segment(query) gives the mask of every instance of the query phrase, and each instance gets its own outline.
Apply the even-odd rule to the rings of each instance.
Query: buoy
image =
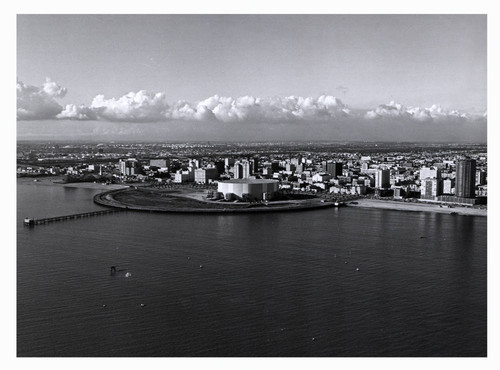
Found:
[[[143,307],[146,305],[144,304],[139,305],[142,307]]]
[[[356,268],[356,271],[359,271],[359,268]]]
[[[106,304],[103,304],[102,307],[106,307]]]
[[[127,272],[125,275],[126,278],[127,276],[127,278],[132,276],[131,273]]]
[[[186,258],[189,260],[192,258],[188,257]]]
[[[199,269],[203,268],[203,265],[198,266],[201,268]]]
[[[313,336],[312,341],[315,341],[317,339],[314,337]]]

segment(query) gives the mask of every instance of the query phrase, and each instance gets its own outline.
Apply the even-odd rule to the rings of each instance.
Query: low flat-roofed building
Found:
[[[279,185],[278,181],[267,179],[230,179],[232,180],[218,182],[218,192],[222,193],[226,199],[242,199],[246,198],[256,200],[271,199],[274,194],[278,191]]]

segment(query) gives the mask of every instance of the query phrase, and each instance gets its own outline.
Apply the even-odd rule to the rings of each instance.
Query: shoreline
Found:
[[[102,183],[98,182],[73,182],[67,183],[63,182],[63,176],[47,176],[43,177],[24,177],[16,179],[24,185],[31,185],[54,186],[58,186],[78,188],[97,189],[112,189],[110,190],[128,188],[128,185],[112,184],[106,185]]]
[[[420,212],[429,212],[447,214],[451,214],[451,213],[459,215],[487,217],[487,209],[470,208],[466,207],[455,206],[452,208],[444,207],[440,207],[439,204],[415,203],[407,203],[388,200],[366,199],[359,199],[355,201],[359,204],[346,203],[348,207],[374,208],[379,209],[386,209],[399,211]]]
[[[180,207],[175,208],[163,207],[132,205],[122,203],[114,199],[108,198],[103,198],[102,196],[129,188],[131,187],[127,185],[114,184],[106,185],[101,183],[87,182],[63,183],[60,176],[38,178],[35,182],[33,178],[19,178],[18,181],[27,184],[50,186],[57,186],[92,189],[105,191],[94,196],[94,202],[107,207],[119,208],[139,211],[160,212],[199,213],[238,213],[305,210],[333,207],[333,203],[329,202],[322,203],[318,200],[313,200],[303,201],[299,200],[291,201],[278,201],[267,206],[255,207],[250,207],[243,203],[238,203],[236,207],[241,207],[240,209],[230,208],[221,209],[209,208],[202,208]],[[441,207],[437,204],[424,203],[402,202],[390,200],[366,199],[356,199],[357,205],[350,202],[345,203],[347,207],[354,207],[413,212],[428,212],[472,216],[487,217],[487,209],[483,209],[455,206],[453,208]],[[198,194],[194,193],[187,193],[177,197],[185,197],[203,203],[213,203],[205,200]]]

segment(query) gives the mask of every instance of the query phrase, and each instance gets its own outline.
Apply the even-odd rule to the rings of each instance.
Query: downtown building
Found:
[[[438,196],[442,195],[443,189],[443,185],[441,173],[440,169],[436,167],[424,167],[420,169],[420,181],[421,183],[420,188],[421,194],[420,198],[424,200],[437,200]]]
[[[438,196],[438,201],[466,205],[485,204],[487,198],[476,198],[475,194],[476,176],[476,161],[472,159],[461,159],[456,162],[455,192],[455,196],[445,195]]]
[[[138,167],[138,163],[137,159],[133,158],[130,158],[126,160],[119,160],[119,165],[120,175],[123,176],[131,176],[136,175]]]
[[[377,169],[375,173],[375,187],[379,189],[383,189],[391,187],[390,186],[390,170],[388,169]]]
[[[475,196],[476,172],[476,161],[471,159],[462,159],[457,161],[456,168],[456,187],[455,194],[457,197],[474,198]]]

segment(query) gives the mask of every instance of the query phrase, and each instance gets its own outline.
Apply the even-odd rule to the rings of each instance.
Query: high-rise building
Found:
[[[120,172],[121,175],[126,176],[134,175],[136,174],[137,160],[134,158],[130,158],[126,160],[119,160],[119,164]]]
[[[254,174],[258,172],[259,162],[259,161],[258,157],[254,157],[250,160],[251,168],[251,173]]]
[[[213,180],[217,178],[218,177],[218,173],[217,168],[213,167],[209,168],[205,168],[197,169],[194,170],[195,182],[205,184],[209,182],[209,180]]]
[[[478,185],[482,185],[486,184],[486,173],[485,171],[477,170],[476,173],[476,179],[475,184]]]
[[[457,161],[456,166],[456,188],[455,195],[459,197],[471,198],[475,198],[476,166],[476,161],[472,159],[462,159]]]
[[[427,178],[421,182],[421,199],[426,199],[435,200],[437,196],[441,195],[442,191],[441,186],[442,182],[436,178]]]
[[[234,179],[239,179],[243,177],[243,168],[242,164],[238,161],[234,163],[234,169],[233,171],[234,175]]]
[[[343,163],[341,162],[327,162],[326,165],[326,172],[330,174],[333,178],[340,176],[342,176],[343,167]]]
[[[247,161],[243,161],[242,166],[242,178],[244,179],[248,179],[250,176],[250,163]]]
[[[225,172],[225,165],[224,161],[215,161],[214,164],[217,169],[218,173],[221,174]]]
[[[454,179],[447,179],[443,180],[443,194],[451,195],[455,192],[453,192],[455,181]]]
[[[380,169],[375,172],[375,187],[378,188],[386,188],[390,187],[390,170],[388,169]]]
[[[441,170],[436,167],[424,167],[420,169],[420,180],[422,181],[426,179],[436,179],[441,180]]]
[[[421,194],[421,199],[435,200],[437,196],[441,195],[443,190],[443,186],[441,173],[441,169],[434,167],[422,167],[419,174],[421,184],[420,188]]]

